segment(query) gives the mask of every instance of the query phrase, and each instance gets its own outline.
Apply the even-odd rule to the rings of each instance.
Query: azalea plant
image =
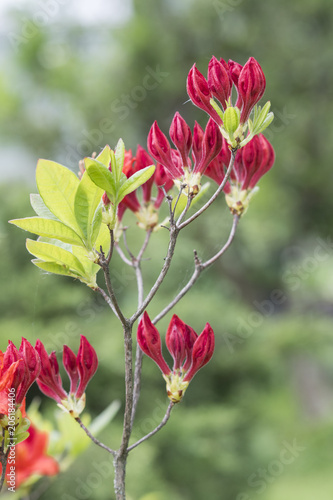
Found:
[[[115,448],[98,440],[91,425],[82,416],[86,403],[85,389],[98,368],[98,354],[85,336],[81,335],[77,354],[64,344],[62,362],[69,379],[69,389],[64,388],[55,351],[48,354],[41,339],[33,346],[24,338],[18,350],[10,340],[5,352],[0,352],[0,424],[2,431],[0,454],[2,471],[0,488],[6,480],[8,489],[19,488],[32,474],[53,475],[60,471],[57,462],[47,454],[47,435],[33,424],[25,410],[25,397],[30,386],[36,381],[41,392],[55,401],[62,411],[70,415],[79,431],[113,457],[115,495],[117,500],[126,499],[125,481],[127,457],[136,447],[159,431],[167,422],[175,405],[181,402],[188,386],[198,371],[212,359],[215,344],[214,333],[208,317],[200,335],[175,314],[171,316],[165,337],[166,346],[173,360],[172,368],[164,358],[161,337],[156,324],[173,310],[195,283],[202,272],[216,262],[231,245],[239,222],[247,210],[260,178],[274,165],[274,152],[272,146],[262,133],[273,119],[269,102],[259,107],[266,86],[265,76],[258,62],[252,56],[243,67],[239,63],[211,57],[206,79],[194,64],[187,76],[187,90],[191,101],[209,115],[204,129],[196,122],[192,129],[177,111],[170,125],[169,134],[173,146],[155,120],[148,134],[147,149],[138,145],[135,157],[120,138],[114,150],[108,146],[80,162],[79,176],[64,166],[48,160],[39,160],[36,173],[38,194],[31,194],[31,205],[37,215],[9,221],[17,226],[38,236],[38,240],[27,238],[26,248],[34,257],[32,262],[44,272],[57,274],[78,280],[102,296],[119,322],[119,333],[124,341],[125,387],[122,441]],[[195,251],[193,273],[186,284],[154,319],[149,316],[149,307],[170,269],[180,232],[204,213],[223,191],[232,217],[229,237],[216,253],[204,262]],[[130,442],[141,389],[142,362],[144,353],[156,363],[166,383],[166,391],[170,401],[164,417],[157,427],[136,442]],[[132,268],[136,277],[138,307],[127,317],[119,304],[110,273],[114,252],[118,252],[125,264]],[[144,278],[141,265],[152,238],[158,238],[161,231],[168,231],[169,239],[162,268],[150,290],[144,294]],[[134,214],[139,232],[143,231],[141,250],[135,255],[128,244],[123,218],[126,209]],[[203,198],[208,192],[209,183],[202,180],[207,176],[218,184],[212,196],[203,204]],[[160,216],[164,201],[167,205],[168,217]],[[133,344],[134,336],[137,340],[135,355]]]

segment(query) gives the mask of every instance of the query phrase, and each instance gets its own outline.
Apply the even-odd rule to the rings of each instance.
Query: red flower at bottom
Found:
[[[15,458],[10,456],[7,464],[6,473],[6,481],[9,488],[18,489],[22,483],[29,479],[33,475],[52,476],[59,473],[59,464],[55,459],[47,454],[48,439],[49,437],[47,432],[38,430],[32,423],[29,428],[29,437],[13,448],[15,454]]]

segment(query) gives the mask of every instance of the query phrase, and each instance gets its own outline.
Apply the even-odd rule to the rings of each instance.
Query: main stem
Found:
[[[128,453],[128,445],[132,428],[132,421],[133,387],[132,349],[132,326],[128,323],[124,325],[124,339],[125,361],[125,388],[126,392],[125,399],[125,405],[122,440],[119,450],[116,452],[114,460],[114,471],[115,469],[114,486],[116,500],[126,500],[125,485],[126,465]]]

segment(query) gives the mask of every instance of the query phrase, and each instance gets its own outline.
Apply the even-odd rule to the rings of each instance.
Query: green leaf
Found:
[[[147,181],[153,174],[155,170],[155,165],[151,165],[137,172],[126,180],[117,193],[117,204],[127,195],[132,192]]]
[[[109,168],[110,163],[111,159],[111,151],[112,151],[109,145],[106,145],[99,155],[96,158],[96,160],[100,163],[102,163],[105,167]]]
[[[105,254],[108,254],[110,247],[111,242],[110,237],[110,233],[109,229],[106,224],[102,224],[100,228],[100,231],[98,235],[97,239],[95,243],[95,249],[99,251],[101,246]]]
[[[79,226],[83,233],[89,249],[92,249],[98,234],[102,218],[100,202],[104,191],[95,184],[90,178],[86,171],[83,175],[76,192],[74,207],[76,219]]]
[[[79,184],[79,180],[74,173],[67,168],[57,163],[47,160],[39,160],[37,166],[36,175],[36,179],[39,192],[45,204],[52,213],[61,221],[78,233],[81,233],[77,224],[74,211],[74,201],[77,188]]]
[[[114,179],[110,171],[103,164],[98,161],[91,158],[85,158],[85,164],[86,170],[91,180],[100,188],[104,191],[106,191],[110,199],[114,201],[116,194],[116,189]]]
[[[40,236],[58,239],[66,243],[83,246],[82,240],[78,234],[69,227],[59,221],[55,220],[38,217],[30,217],[32,218],[27,218],[11,220],[8,222],[15,225],[22,229],[38,235]]]
[[[54,262],[65,267],[66,272],[71,271],[82,276],[86,275],[84,267],[77,257],[67,250],[65,250],[59,246],[44,242],[27,239],[26,242],[26,246],[28,251],[37,258],[46,262]]]
[[[32,263],[41,269],[49,273],[50,273],[67,276],[72,277],[77,277],[77,275],[70,272],[67,268],[62,265],[58,264],[54,262],[46,262],[39,259],[32,259]]]
[[[262,133],[270,124],[273,120],[274,118],[274,114],[273,112],[269,112],[266,118],[260,127],[257,128],[255,132],[257,134]]]
[[[42,198],[39,194],[30,194],[30,202],[33,209],[37,215],[43,218],[45,218],[59,221],[59,220],[47,207],[44,202]]]
[[[125,146],[123,140],[120,138],[118,141],[115,152],[115,169],[114,169],[116,181],[117,183],[120,181],[123,167],[124,163],[125,151]]]

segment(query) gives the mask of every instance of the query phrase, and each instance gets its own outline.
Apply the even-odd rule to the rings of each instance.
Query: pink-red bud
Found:
[[[169,130],[169,134],[172,141],[176,147],[182,159],[183,166],[186,167],[189,162],[189,154],[192,144],[192,134],[190,128],[185,121],[177,111],[173,119]]]
[[[260,65],[252,56],[249,59],[240,72],[238,80],[238,90],[240,97],[241,95],[243,105],[241,113],[240,122],[245,123],[249,117],[251,111],[257,102],[260,100],[264,93],[266,85],[265,77]]]
[[[98,365],[98,360],[97,355],[94,349],[85,337],[81,334],[80,344],[77,356],[77,367],[80,379],[79,386],[77,390],[75,395],[78,399],[82,396],[85,391],[86,387],[88,383],[95,373],[97,369]]]
[[[208,83],[205,78],[196,67],[194,63],[188,75],[187,82],[187,91],[189,96],[191,100],[196,106],[205,111],[211,116],[218,125],[222,125],[222,119],[212,106],[210,102],[213,96],[212,92],[210,91]]]
[[[213,95],[221,104],[224,110],[226,109],[228,101],[231,95],[232,87],[232,82],[227,63],[222,59],[219,62],[214,55],[210,61],[208,67],[208,85],[210,90]]]
[[[206,364],[209,362],[213,354],[215,343],[214,332],[209,323],[207,323],[202,333],[198,337],[194,343],[192,351],[192,363],[190,369],[184,377],[184,381],[189,382],[193,377],[196,373],[199,370]]]
[[[157,329],[153,324],[150,319],[148,313],[145,311],[139,323],[137,333],[137,340],[142,351],[149,357],[154,360],[164,374],[168,375],[171,371],[166,363],[162,354],[161,341],[159,333]]]

